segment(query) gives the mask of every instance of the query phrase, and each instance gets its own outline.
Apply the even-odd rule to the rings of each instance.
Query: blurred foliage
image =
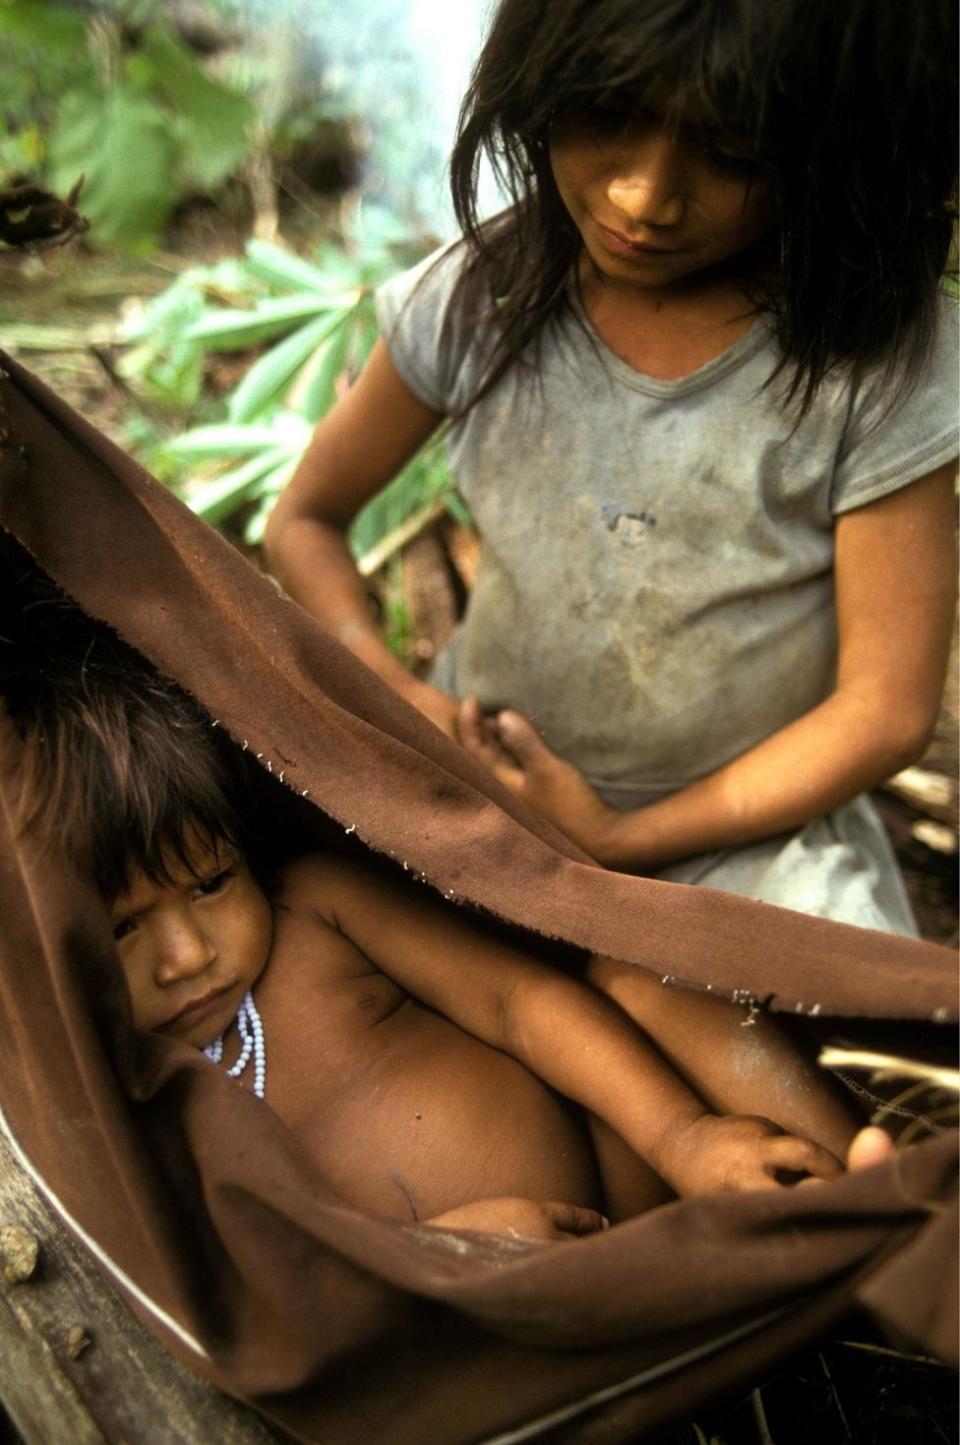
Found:
[[[210,366],[226,354],[240,353],[242,376],[220,403],[221,414],[166,440],[142,421],[128,437],[148,463],[210,524],[241,523],[244,542],[256,545],[277,495],[290,477],[318,421],[358,374],[377,336],[373,294],[381,279],[416,258],[389,219],[368,214],[364,221],[365,245],[357,254],[326,242],[307,260],[273,244],[251,239],[242,257],[189,269],[167,290],[149,302],[126,333],[131,346],[119,366],[124,377],[151,403],[199,415],[204,411],[204,381]],[[462,522],[470,519],[453,488],[440,441],[430,444],[358,516],[351,531],[351,546],[360,557],[419,510],[438,501]]]
[[[5,127],[0,142],[0,170],[42,179],[56,191],[67,192],[81,175],[86,177],[81,206],[91,222],[93,239],[101,244],[141,253],[154,243],[179,196],[216,186],[235,170],[249,150],[254,107],[246,96],[210,76],[165,19],[162,6],[103,0],[91,13],[47,0],[0,0],[0,80],[4,96]],[[135,43],[131,38],[131,25],[137,26]]]

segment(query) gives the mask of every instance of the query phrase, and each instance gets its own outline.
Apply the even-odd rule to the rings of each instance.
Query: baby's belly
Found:
[[[323,1108],[298,1130],[330,1186],[347,1202],[384,1217],[424,1220],[476,1199],[514,1196],[600,1207],[596,1170],[585,1127],[576,1110],[511,1057],[485,1045],[446,1020],[414,1005],[406,1007],[368,1033],[371,1048],[358,1047],[349,1075],[324,1090]]]

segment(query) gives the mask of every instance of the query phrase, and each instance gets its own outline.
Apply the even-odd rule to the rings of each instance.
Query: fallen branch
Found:
[[[827,1046],[821,1049],[818,1062],[825,1068],[842,1069],[868,1069],[879,1077],[894,1078],[899,1077],[915,1079],[935,1087],[941,1087],[960,1093],[960,1071],[904,1058],[866,1051]]]
[[[441,501],[434,500],[414,513],[401,524],[389,532],[356,563],[361,576],[368,577],[374,574],[395,554],[444,514],[445,508]]]

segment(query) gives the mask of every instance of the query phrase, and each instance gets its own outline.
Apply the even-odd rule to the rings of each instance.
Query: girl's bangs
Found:
[[[576,110],[595,108],[631,115],[649,111],[676,128],[704,132],[762,156],[772,150],[767,134],[776,67],[771,27],[744,25],[742,12],[750,5],[714,3],[709,0],[660,0],[626,4],[621,0],[602,1],[563,33],[559,27],[551,28],[552,45],[545,45],[531,57],[536,75],[528,73],[533,111],[553,117]]]

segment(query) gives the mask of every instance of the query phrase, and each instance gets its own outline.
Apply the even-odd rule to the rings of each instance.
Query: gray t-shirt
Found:
[[[957,454],[957,331],[955,306],[944,297],[936,342],[919,384],[892,414],[887,414],[876,371],[857,382],[829,377],[802,423],[783,410],[781,386],[766,386],[777,360],[769,324],[762,318],[726,352],[682,380],[663,380],[640,373],[610,352],[581,314],[550,326],[543,338],[539,371],[517,364],[450,433],[449,452],[457,484],[477,520],[483,544],[477,581],[442,682],[456,695],[476,694],[485,706],[513,705],[532,719],[552,747],[577,765],[608,799],[628,807],[707,774],[812,708],[830,692],[835,676],[834,518],[917,480]],[[464,250],[457,244],[383,286],[377,296],[380,325],[394,363],[411,390],[431,408],[452,414],[471,396],[485,368],[491,336],[448,307]]]

